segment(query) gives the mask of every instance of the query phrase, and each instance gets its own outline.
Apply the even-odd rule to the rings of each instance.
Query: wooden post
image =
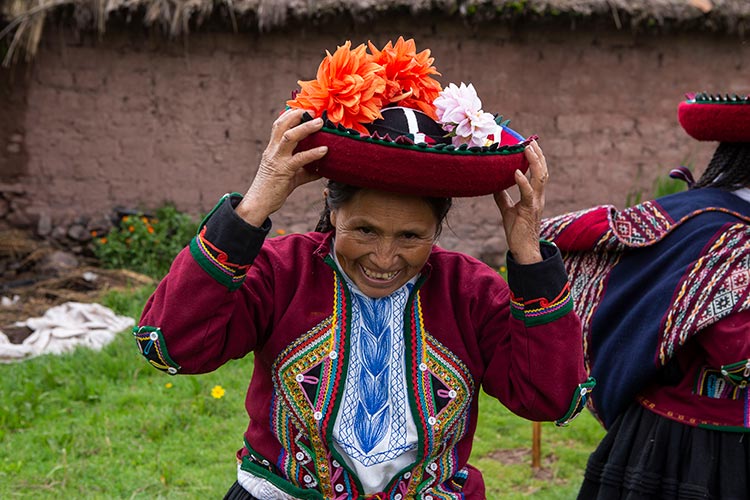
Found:
[[[541,422],[532,422],[532,457],[531,466],[533,469],[537,469],[541,467]]]

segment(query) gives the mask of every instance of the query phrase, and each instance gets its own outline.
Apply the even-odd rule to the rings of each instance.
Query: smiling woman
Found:
[[[467,105],[462,112],[450,113],[434,103],[441,96],[428,50],[416,55],[413,41],[400,40],[368,55],[363,45],[351,50],[349,42],[325,59],[314,82],[302,82],[303,92],[276,121],[254,180],[244,195],[226,195],[204,221],[198,235],[178,257],[148,303],[134,333],[144,355],[156,367],[171,374],[210,372],[228,361],[254,352],[255,366],[245,405],[250,420],[238,455],[237,481],[227,493],[227,499],[366,498],[485,499],[483,475],[468,463],[477,421],[479,388],[525,418],[566,423],[581,410],[594,381],[588,380],[583,365],[580,322],[572,310],[569,287],[558,249],[538,239],[547,169],[542,150],[484,112],[472,86],[451,87],[452,107]],[[509,244],[508,283],[484,263],[463,254],[442,250],[436,243],[454,194],[493,194]],[[270,218],[298,186],[321,178],[328,177],[324,210],[315,232],[265,239],[271,228]],[[503,190],[515,183],[521,194],[517,203]],[[349,79],[370,82],[360,87],[346,85]],[[322,119],[330,112],[339,122]],[[529,169],[529,179],[517,168]]]

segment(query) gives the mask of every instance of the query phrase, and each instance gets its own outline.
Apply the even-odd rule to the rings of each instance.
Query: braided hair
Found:
[[[750,143],[735,143],[721,142],[717,148],[705,171],[699,180],[690,189],[709,187],[732,191],[744,187],[750,187]]]
[[[321,215],[315,229],[316,232],[328,232],[334,229],[330,219],[331,210],[337,209],[352,199],[355,194],[362,188],[339,182],[329,180],[327,186],[328,192]],[[452,205],[452,198],[448,197],[444,198],[440,197],[424,197],[425,201],[429,204],[437,221],[437,226],[436,237],[441,233],[443,224],[448,212]]]

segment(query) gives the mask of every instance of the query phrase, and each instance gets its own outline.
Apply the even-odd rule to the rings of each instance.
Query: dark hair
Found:
[[[362,189],[360,187],[329,180],[327,185],[328,193],[320,219],[316,226],[315,231],[320,232],[328,232],[334,229],[330,221],[330,215],[331,211],[339,208],[351,200],[356,193]],[[452,205],[452,198],[448,197],[444,198],[440,197],[424,197],[424,200],[428,203],[436,218],[437,222],[436,237],[440,234],[442,230],[443,223]]]
[[[705,171],[699,180],[690,189],[709,187],[732,190],[750,186],[750,143],[733,143],[721,142],[717,148]]]

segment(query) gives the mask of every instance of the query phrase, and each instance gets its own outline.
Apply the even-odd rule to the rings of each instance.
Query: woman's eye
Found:
[[[368,227],[364,227],[364,226],[358,228],[358,231],[363,234],[370,234],[372,233],[372,229]]]
[[[415,239],[419,237],[416,233],[404,233],[403,236],[406,239]]]

